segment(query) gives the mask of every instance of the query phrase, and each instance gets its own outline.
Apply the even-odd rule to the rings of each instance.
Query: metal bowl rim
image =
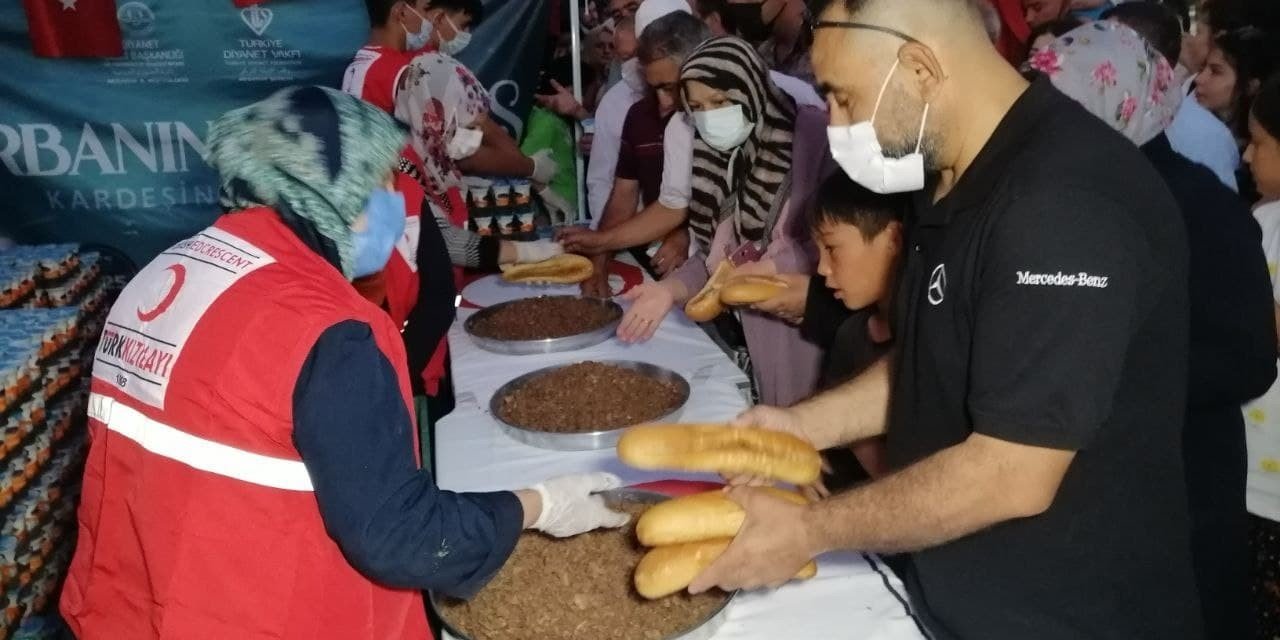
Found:
[[[585,360],[548,366],[518,376],[499,387],[494,393],[489,402],[489,412],[492,417],[502,428],[536,435],[537,439],[556,440],[565,440],[599,438],[622,431],[635,425],[626,425],[582,433],[558,433],[537,430],[512,424],[504,420],[498,413],[502,398],[536,377],[577,364],[588,362],[617,366],[646,374],[646,369],[663,374],[664,378],[679,384],[682,396],[680,402],[668,412],[643,423],[658,423],[671,421],[682,413],[691,398],[692,390],[690,381],[679,373],[665,367],[644,361],[612,359],[599,360]]]
[[[582,296],[560,295],[542,295],[503,302],[480,309],[468,316],[463,322],[464,332],[482,349],[504,354],[534,354],[573,350],[603,342],[616,331],[624,314],[622,307],[613,299],[601,299]],[[562,337],[530,340],[508,340],[477,335],[473,331],[474,323],[487,316],[509,306],[539,298],[570,298],[597,303],[613,312],[616,318],[598,328],[585,332]],[[592,340],[584,344],[578,344],[587,339]]]

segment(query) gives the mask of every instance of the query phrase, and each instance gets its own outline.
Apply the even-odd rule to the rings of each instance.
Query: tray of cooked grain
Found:
[[[576,350],[594,345],[609,339],[616,331],[623,314],[621,307],[614,301],[572,296],[541,296],[505,302],[488,307],[473,314],[463,323],[464,330],[479,347],[492,352],[510,355],[529,355]]]
[[[452,636],[466,640],[709,640],[723,624],[732,595],[716,590],[693,597],[685,593],[649,601],[634,592],[633,571],[646,550],[635,540],[634,522],[650,506],[668,498],[660,494],[623,488],[602,494],[612,507],[632,513],[632,522],[622,529],[592,532],[560,541],[534,532],[523,532],[511,557],[492,581],[470,601],[460,601],[433,593],[430,601]]]
[[[490,412],[506,433],[517,440],[538,448],[573,451],[605,449],[614,447],[626,427],[648,422],[675,422],[690,396],[690,384],[682,375],[649,363],[630,361],[587,361],[544,368],[513,379],[498,389],[490,400]]]

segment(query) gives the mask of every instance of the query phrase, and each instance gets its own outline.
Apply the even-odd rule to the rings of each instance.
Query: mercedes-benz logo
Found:
[[[931,305],[936,306],[943,302],[947,286],[947,278],[944,264],[938,264],[932,272],[930,279],[927,292],[927,298]]]

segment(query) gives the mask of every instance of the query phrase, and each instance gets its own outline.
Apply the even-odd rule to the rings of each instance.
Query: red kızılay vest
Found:
[[[79,514],[79,540],[59,608],[80,640],[297,640],[318,638],[388,640],[431,638],[419,591],[381,587],[352,568],[325,530],[307,471],[292,443],[292,394],[302,366],[321,332],[336,323],[351,319],[369,324],[380,349],[396,369],[406,407],[413,416],[401,336],[386,314],[360,297],[339,272],[307,247],[269,209],[259,208],[224,216],[211,227],[165,251],[139,273],[116,301],[95,355],[90,412],[91,444]]]

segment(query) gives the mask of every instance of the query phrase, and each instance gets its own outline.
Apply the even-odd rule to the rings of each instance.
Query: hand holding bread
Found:
[[[687,588],[727,550],[742,527],[746,517],[745,511],[725,491],[713,491],[674,499],[655,505],[642,515],[636,526],[637,537],[643,545],[655,547],[646,554],[636,568],[634,579],[637,592],[649,599],[661,598]],[[795,505],[804,506],[808,501],[798,494],[778,489],[755,489]],[[795,575],[794,579],[806,579],[816,575],[816,564],[810,561]]]

